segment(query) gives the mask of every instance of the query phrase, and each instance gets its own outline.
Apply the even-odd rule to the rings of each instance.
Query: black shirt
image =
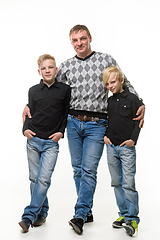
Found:
[[[136,117],[136,113],[138,109],[142,104],[142,103],[138,98],[137,96],[131,93],[126,89],[121,93],[113,94],[108,100],[108,127],[105,134],[111,141],[114,145],[119,145],[125,141],[131,139],[136,143],[134,144],[136,144],[140,130],[139,125],[139,121],[134,121],[133,118]]]
[[[40,84],[38,84],[30,88],[28,96],[29,100],[28,106],[29,106],[32,117],[31,120],[27,117],[25,122],[23,126],[23,134],[25,130],[29,129],[36,133],[36,136],[43,139],[48,139],[49,136],[57,132],[61,132],[63,135],[64,133],[67,122],[67,114],[68,116],[70,97],[71,91],[69,86],[63,83],[56,82],[49,87],[45,84],[44,85],[43,80],[41,80]]]

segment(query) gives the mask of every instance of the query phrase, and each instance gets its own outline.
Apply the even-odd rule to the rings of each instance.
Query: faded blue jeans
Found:
[[[135,146],[131,147],[129,147],[125,145],[121,147],[108,144],[107,145],[107,153],[108,165],[111,176],[111,186],[115,188],[114,189],[116,199],[119,210],[119,215],[125,217],[125,221],[131,220],[135,220],[138,224],[140,220],[138,216],[139,211],[138,200],[138,192],[136,191],[135,184],[136,162],[136,155]]]
[[[59,150],[59,145],[51,139],[46,140],[38,138],[39,137],[33,137],[29,140],[27,140],[27,154],[28,158],[29,174],[29,178],[31,182],[30,186],[31,196],[31,200],[30,205],[25,208],[21,219],[28,218],[32,221],[32,224],[36,219],[38,215],[39,214],[45,216],[43,217],[47,217],[49,208],[47,194],[48,189],[51,183],[51,177],[55,167]]]
[[[82,218],[85,222],[88,216],[92,214],[93,199],[97,181],[97,170],[100,158],[101,158],[104,146],[103,138],[106,130],[107,120],[100,119],[98,122],[92,121],[83,122],[85,121],[80,121],[69,114],[68,119],[67,128],[67,132],[69,147],[74,175],[75,184],[78,197],[75,207],[75,213],[74,218]]]

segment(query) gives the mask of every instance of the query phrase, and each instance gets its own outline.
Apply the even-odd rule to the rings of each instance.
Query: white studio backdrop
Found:
[[[1,33],[0,42],[0,65],[1,91],[0,98],[1,120],[1,156],[0,179],[0,190],[3,197],[0,198],[3,216],[6,215],[6,209],[8,209],[8,214],[14,215],[14,204],[17,203],[16,208],[19,215],[16,216],[16,221],[20,220],[20,215],[24,206],[29,202],[29,195],[28,167],[25,147],[26,141],[22,134],[22,112],[24,107],[27,102],[29,87],[38,83],[40,79],[37,70],[37,60],[40,54],[48,53],[52,55],[56,58],[57,66],[66,59],[72,57],[75,53],[69,41],[69,32],[72,27],[77,24],[85,24],[89,29],[92,36],[92,50],[111,54],[116,60],[127,77],[145,103],[146,107],[145,123],[140,135],[137,146],[137,171],[136,180],[138,189],[140,193],[140,205],[144,214],[141,219],[145,220],[150,213],[149,217],[154,218],[160,210],[158,201],[159,191],[159,175],[160,161],[158,153],[159,147],[159,136],[160,132],[158,114],[159,116],[159,95],[160,79],[159,75],[160,37],[159,31],[160,15],[160,0],[98,0],[100,1],[84,0],[79,1],[73,0],[0,0],[0,29]],[[72,205],[69,218],[73,213],[73,208],[76,197],[66,135],[60,142],[60,150],[59,159],[52,180],[52,185],[56,180],[56,184],[53,187],[54,192],[59,192],[62,200],[64,196],[69,204],[70,201]],[[113,192],[110,186],[110,178],[107,167],[106,154],[104,150],[98,173],[98,183],[95,198],[96,203],[114,200]],[[53,199],[52,189],[49,193]],[[105,190],[105,186],[110,190]],[[65,211],[65,205],[62,209]],[[114,211],[117,211],[116,206]]]

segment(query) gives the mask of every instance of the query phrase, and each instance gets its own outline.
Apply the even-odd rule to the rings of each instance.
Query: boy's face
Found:
[[[46,83],[48,85],[50,85],[54,83],[55,81],[55,76],[58,70],[58,69],[55,64],[55,63],[52,59],[48,59],[46,60],[45,60],[41,63],[40,68],[38,71],[41,76],[42,74],[43,82]]]
[[[90,43],[92,40],[91,35],[90,38],[85,30],[83,30],[78,32],[73,32],[70,37],[71,43],[74,49],[77,53],[78,56],[84,58],[82,57],[86,57],[89,53],[90,55],[91,50],[91,46]]]
[[[110,75],[110,76],[106,84],[107,89],[109,90],[114,94],[120,92],[124,91],[123,90],[123,85],[124,81],[123,77],[120,81],[116,79],[118,78],[117,77],[115,72],[112,72]]]

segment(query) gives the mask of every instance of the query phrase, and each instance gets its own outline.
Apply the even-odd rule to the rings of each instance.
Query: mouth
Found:
[[[110,91],[113,92],[115,91],[115,88],[111,88]]]
[[[81,46],[77,47],[77,50],[83,50],[84,48],[84,46]]]

